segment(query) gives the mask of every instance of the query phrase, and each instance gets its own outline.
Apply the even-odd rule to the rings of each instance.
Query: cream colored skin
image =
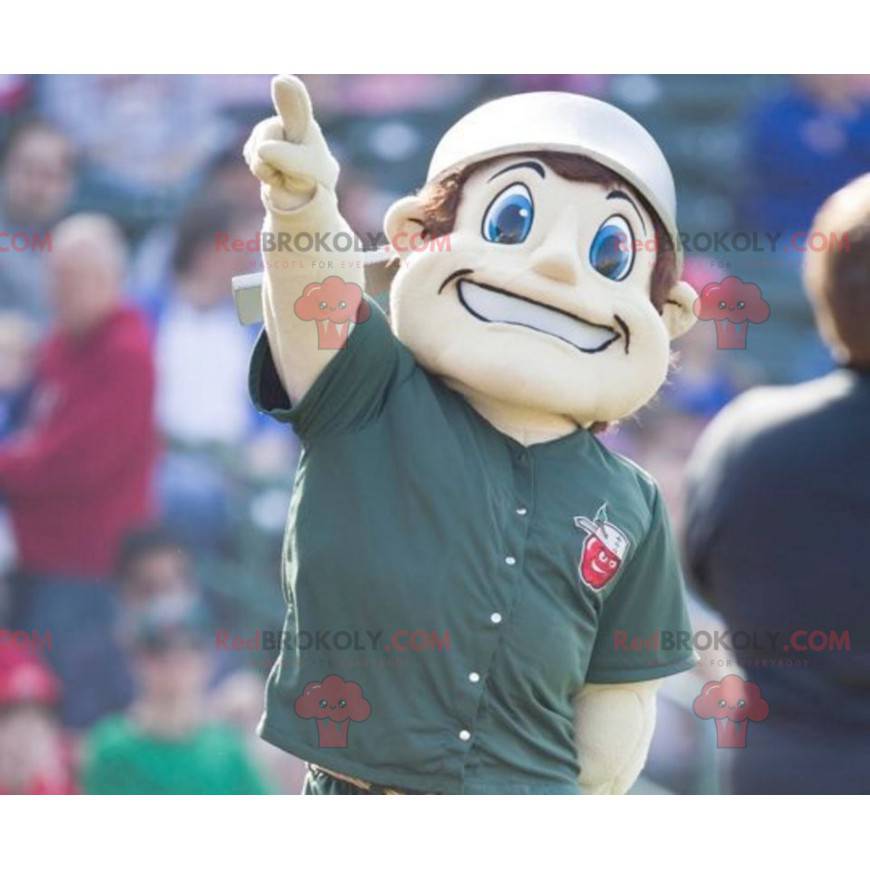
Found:
[[[423,367],[444,379],[498,429],[527,446],[555,439],[596,421],[615,421],[641,408],[661,386],[667,372],[670,340],[692,325],[692,289],[677,282],[661,315],[649,301],[649,286],[656,253],[640,244],[630,274],[617,283],[599,274],[589,265],[588,250],[601,223],[616,213],[623,217],[640,243],[651,237],[652,220],[636,199],[608,198],[610,191],[593,184],[566,181],[547,168],[511,167],[525,159],[509,156],[467,180],[453,232],[439,245],[413,245],[422,215],[420,199],[410,196],[393,205],[385,220],[386,233],[402,260],[391,294],[393,329]],[[245,149],[246,160],[262,183],[266,232],[347,232],[335,195],[338,168],[313,117],[308,96],[300,80],[284,75],[273,82],[273,99],[279,115],[256,126]],[[577,742],[584,793],[623,793],[631,786],[644,764],[655,722],[656,681],[584,687],[575,700]],[[299,400],[337,351],[317,350],[315,328],[295,316],[292,306],[306,284],[334,275],[363,285],[362,263],[332,255],[293,258],[291,268],[286,255],[264,255],[266,278],[263,297],[265,327],[279,374],[291,400]],[[487,241],[480,232],[484,215],[494,197],[513,183],[523,183],[532,195],[535,213],[531,232],[522,244],[502,245]],[[522,324],[523,316],[538,326],[558,308],[556,336]],[[485,320],[469,312],[468,304],[517,322]],[[481,285],[504,292],[480,290]]]
[[[424,367],[448,381],[497,426],[526,444],[546,440],[597,421],[611,422],[627,416],[648,402],[664,381],[669,363],[669,339],[692,322],[693,290],[677,283],[662,317],[652,305],[648,291],[655,260],[651,218],[636,199],[608,198],[613,192],[595,184],[567,181],[541,163],[537,172],[525,157],[509,156],[471,176],[464,187],[453,232],[440,243],[417,253],[399,249],[403,267],[393,283],[391,300],[394,330]],[[469,284],[486,285],[563,313],[576,321],[566,329],[576,331],[580,320],[588,324],[575,345],[555,335],[510,322],[485,322],[470,314],[459,298]],[[497,195],[513,184],[523,184],[534,201],[534,222],[524,242],[508,245],[486,241],[480,228],[488,207]],[[630,273],[621,281],[610,280],[594,270],[589,261],[589,249],[600,225],[616,214],[630,225],[638,247]],[[385,220],[389,239],[410,238],[423,215],[418,197],[408,197],[393,205]],[[489,298],[489,306],[515,313],[521,323],[525,307]],[[443,282],[460,269],[472,272],[448,281],[440,292]],[[528,308],[530,322],[537,322],[541,312]]]

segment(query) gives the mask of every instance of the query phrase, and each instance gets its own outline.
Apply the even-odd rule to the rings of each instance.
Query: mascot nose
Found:
[[[551,244],[543,246],[534,253],[531,260],[531,269],[542,276],[563,283],[574,285],[579,281],[579,262],[576,254],[562,245]]]

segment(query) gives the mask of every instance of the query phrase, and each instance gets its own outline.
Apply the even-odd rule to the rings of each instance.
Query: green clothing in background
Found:
[[[87,741],[82,776],[83,790],[90,794],[263,794],[269,791],[248,758],[242,740],[233,732],[219,725],[204,725],[185,738],[176,740],[162,739],[145,734],[127,717],[117,716],[105,720],[94,728]]]

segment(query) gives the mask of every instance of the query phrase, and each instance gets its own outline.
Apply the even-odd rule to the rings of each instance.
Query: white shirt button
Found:
[[[510,566],[512,566],[516,564],[516,559],[512,556],[507,556],[505,559],[505,563]]]
[[[471,737],[471,733],[467,730],[464,729],[459,732],[459,736],[460,740],[467,742]]]
[[[516,514],[520,516],[525,516],[527,513],[527,508],[523,507],[518,507],[516,510]]]
[[[473,683],[478,683],[480,680],[480,675],[476,672],[471,672],[468,676],[469,681]]]
[[[493,612],[490,617],[491,622],[495,624],[499,624],[502,620],[502,615],[497,612]]]

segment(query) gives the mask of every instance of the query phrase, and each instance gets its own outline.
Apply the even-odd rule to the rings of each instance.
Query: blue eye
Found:
[[[635,246],[633,233],[627,221],[619,215],[614,215],[606,220],[599,228],[592,242],[589,255],[590,263],[597,272],[614,281],[621,281],[629,274],[633,266]]]
[[[520,183],[516,183],[505,189],[492,201],[483,218],[482,231],[483,237],[488,241],[500,244],[520,244],[527,238],[533,222],[534,208],[531,194],[526,186]]]

